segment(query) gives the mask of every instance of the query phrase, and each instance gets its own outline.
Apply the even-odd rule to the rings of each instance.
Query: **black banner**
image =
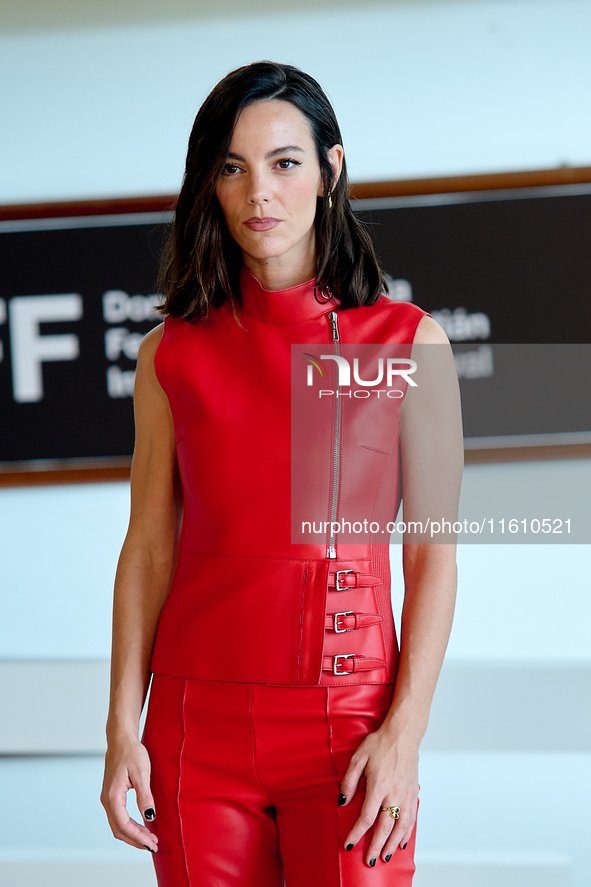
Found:
[[[485,341],[492,343],[591,343],[591,184],[481,192],[475,192],[357,201],[360,216],[368,225],[384,269],[394,279],[393,296],[411,300],[434,315],[452,342]]]
[[[548,442],[591,441],[591,419],[585,394],[588,389],[588,349],[574,349],[569,370],[577,374],[577,384],[564,399],[558,371],[549,373],[555,387],[546,399],[538,392],[535,409],[524,411],[520,406],[535,378],[530,375],[511,402],[516,357],[493,348],[500,344],[578,344],[591,343],[591,251],[588,244],[591,228],[591,184],[516,190],[357,201],[354,206],[368,224],[385,270],[392,281],[390,297],[413,301],[432,314],[455,344],[457,366],[463,391],[465,433],[468,446],[492,446],[495,436],[505,445],[523,442],[529,435],[546,435]],[[142,337],[163,318],[152,310],[162,299],[154,290],[157,260],[169,216],[161,212],[130,215],[83,217],[0,222],[0,395],[1,403],[0,470],[12,470],[20,463],[46,463],[60,468],[69,460],[111,460],[130,457],[133,447],[133,385],[137,350]],[[539,365],[548,368],[548,352],[535,351]],[[500,359],[508,370],[495,374]]]
[[[90,218],[31,221],[29,231],[24,223],[0,223],[1,277],[0,310],[3,359],[0,365],[0,393],[2,405],[1,462],[8,463],[34,460],[109,459],[131,456],[134,438],[132,399],[137,351],[143,335],[164,319],[152,309],[163,300],[153,292],[158,254],[164,231],[163,214],[145,214],[132,218]]]

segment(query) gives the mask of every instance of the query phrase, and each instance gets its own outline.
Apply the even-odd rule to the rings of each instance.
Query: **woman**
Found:
[[[146,336],[140,348],[135,391],[136,440],[131,477],[131,516],[115,582],[112,678],[103,802],[115,837],[153,853],[160,887],[308,885],[412,884],[418,798],[418,752],[451,626],[456,582],[454,540],[431,544],[427,535],[405,533],[403,553],[405,591],[399,656],[392,619],[386,521],[395,519],[403,483],[405,519],[427,518],[428,507],[453,518],[459,494],[462,448],[457,380],[448,341],[439,326],[417,306],[389,301],[371,243],[350,209],[342,139],[331,105],[315,80],[292,66],[261,62],[235,70],[216,86],[197,115],[189,143],[186,172],[164,261],[165,322]],[[133,787],[145,822],[138,824],[126,814],[125,797]],[[138,723],[152,671],[153,677],[143,742],[138,740]],[[344,529],[350,515],[372,522],[362,537]],[[347,389],[347,366],[361,387]],[[311,536],[300,517],[313,517]]]

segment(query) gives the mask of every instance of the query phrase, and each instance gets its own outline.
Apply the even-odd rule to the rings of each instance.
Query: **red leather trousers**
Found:
[[[154,858],[159,887],[294,887],[410,887],[414,871],[415,830],[405,850],[398,848],[388,864],[379,857],[373,869],[365,861],[372,828],[349,853],[343,848],[345,838],[359,814],[366,787],[363,776],[353,801],[344,807],[337,806],[340,784],[353,753],[366,735],[379,727],[390,705],[393,685],[377,685],[298,687],[254,683],[187,679],[155,674],[153,681],[143,741],[150,753],[156,820],[148,826],[159,836],[159,849]]]

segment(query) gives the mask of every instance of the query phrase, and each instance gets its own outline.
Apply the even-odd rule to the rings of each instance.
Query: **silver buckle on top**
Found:
[[[337,570],[335,576],[335,589],[338,591],[342,591],[350,589],[356,586],[340,586],[339,583],[340,581],[339,576],[345,574],[351,573],[355,574],[355,571],[351,569],[347,570]]]
[[[339,666],[338,660],[350,658],[354,658],[354,654],[339,654],[334,656],[333,663],[333,673],[336,675],[342,675],[349,674],[349,672],[341,671],[338,670]]]
[[[344,612],[334,613],[334,629],[335,633],[342,633],[354,630],[354,628],[339,628],[338,625],[342,623],[339,617],[343,617],[349,615],[354,615],[354,611],[348,611]]]

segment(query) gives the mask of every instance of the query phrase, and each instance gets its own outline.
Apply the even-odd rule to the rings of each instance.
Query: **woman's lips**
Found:
[[[243,223],[253,231],[267,231],[277,226],[281,221],[280,219],[270,218],[257,218],[253,217]]]

